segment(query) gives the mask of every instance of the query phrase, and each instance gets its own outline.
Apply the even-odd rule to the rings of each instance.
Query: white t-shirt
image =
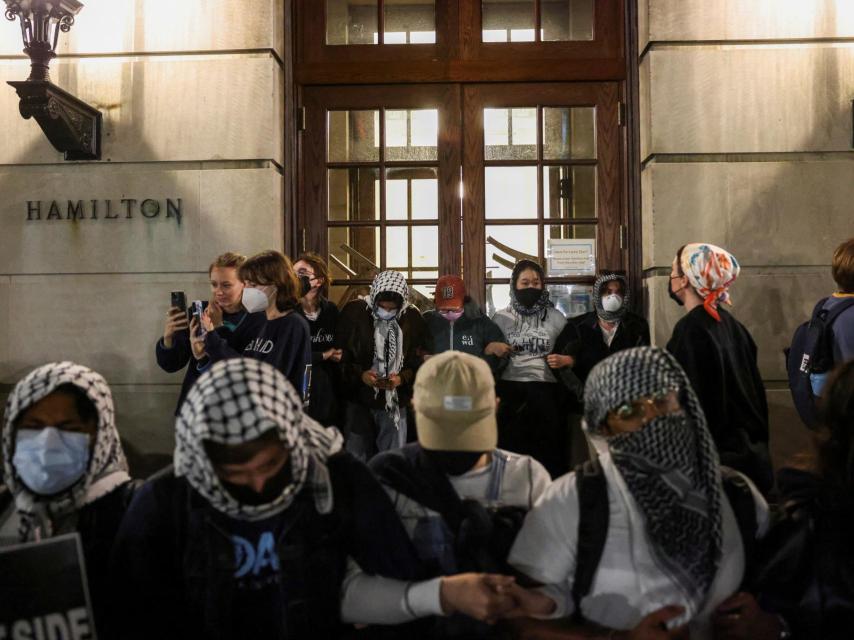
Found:
[[[686,613],[677,622],[678,626],[690,620],[691,639],[712,639],[710,616],[718,605],[737,590],[744,572],[744,552],[737,521],[725,493],[722,501],[723,539],[721,561],[704,606],[698,613],[692,612],[688,601],[680,587],[660,570],[655,563],[643,516],[607,451],[600,450],[600,460],[607,482],[609,505],[609,530],[603,553],[589,592],[580,602],[583,618],[606,627],[621,630],[631,629],[646,615],[667,605],[686,606]],[[572,588],[575,573],[579,504],[574,471],[553,481],[535,508],[528,515],[511,551],[509,562],[527,576],[546,585],[541,590],[558,605],[550,618],[566,617],[574,612]],[[757,537],[763,537],[769,525],[769,512],[765,501],[750,481],[746,479],[753,494],[757,515]]]
[[[432,615],[443,615],[439,598],[440,578],[414,583],[364,574],[355,562],[350,559],[347,576],[342,586],[341,619],[346,622],[368,624],[397,624]],[[550,482],[550,476],[544,467],[533,458],[496,449],[488,465],[459,476],[449,476],[450,483],[461,498],[478,500],[483,503],[497,503],[503,506],[520,506],[530,509],[544,493]],[[442,516],[408,497],[385,487],[408,534],[412,536],[416,526],[421,519]],[[498,457],[502,458],[503,468],[495,497],[490,495],[495,489],[493,475],[498,464]]]

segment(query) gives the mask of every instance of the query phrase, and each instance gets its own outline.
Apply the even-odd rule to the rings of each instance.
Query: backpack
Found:
[[[444,473],[419,454],[419,446],[413,443],[396,450],[380,454],[371,461],[370,466],[383,484],[439,514],[452,547],[450,551],[454,558],[453,572],[509,573],[507,558],[527,512],[526,508],[514,506],[497,506],[485,505],[476,500],[460,498]],[[451,567],[424,567],[432,576],[440,575]]]
[[[823,308],[828,298],[823,298],[816,305],[809,321],[801,324],[795,331],[789,348],[784,349],[789,386],[795,406],[803,422],[811,429],[815,428],[818,420],[817,411],[817,404],[810,378],[811,374],[828,372],[833,368],[833,351],[832,324],[840,314],[854,304],[854,299],[844,299],[831,309]]]
[[[573,615],[577,620],[581,619],[581,601],[590,591],[606,543],[609,523],[609,505],[606,479],[598,459],[586,461],[575,468],[576,482],[579,504],[578,535],[576,553],[577,558],[572,589],[572,596],[575,607]],[[756,518],[755,504],[750,486],[740,474],[726,467],[721,467],[722,484],[737,521],[744,549],[745,565],[745,581],[752,573],[751,561],[755,554],[755,542],[758,525]]]

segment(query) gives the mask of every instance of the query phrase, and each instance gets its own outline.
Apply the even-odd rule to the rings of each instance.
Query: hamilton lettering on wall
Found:
[[[160,200],[152,198],[139,199],[123,198],[119,200],[104,199],[53,201],[26,201],[26,221],[39,221],[60,220],[73,221],[96,220],[125,220],[140,217],[148,219],[165,218],[174,218],[179,226],[182,220],[182,198]]]

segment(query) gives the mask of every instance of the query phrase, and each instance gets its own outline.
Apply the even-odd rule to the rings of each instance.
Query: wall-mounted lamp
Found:
[[[64,152],[66,160],[100,160],[100,141],[102,116],[100,112],[51,82],[49,76],[49,63],[56,55],[56,48],[60,32],[68,32],[74,23],[75,16],[84,6],[78,0],[4,0],[6,5],[5,16],[10,21],[20,20],[24,51],[31,58],[31,73],[27,81],[11,81],[7,83],[15,88],[20,98],[19,110],[24,119],[34,117],[51,143],[59,151]]]

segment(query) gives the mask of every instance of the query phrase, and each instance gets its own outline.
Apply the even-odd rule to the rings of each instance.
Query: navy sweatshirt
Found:
[[[308,324],[302,316],[294,311],[284,316],[271,320],[267,320],[249,337],[241,351],[231,348],[227,341],[214,332],[208,333],[205,339],[205,347],[211,363],[232,357],[247,357],[267,362],[283,373],[290,381],[298,393],[302,395],[303,380],[307,364],[311,364],[311,338]]]
[[[346,570],[346,557],[351,556],[365,572],[411,581],[422,577],[415,552],[387,494],[365,465],[342,451],[326,461],[333,490],[333,513],[326,515],[317,514],[311,488],[307,485],[284,512],[257,522],[239,521],[217,511],[182,478],[168,472],[148,482],[137,492],[118,533],[112,557],[112,575],[116,618],[124,622],[117,638],[340,638],[344,630],[340,623],[340,589]]]
[[[187,393],[204,369],[203,365],[193,359],[188,329],[174,333],[172,348],[165,348],[162,337],[156,343],[156,360],[161,369],[171,374],[187,367],[175,411],[176,416]],[[236,313],[223,313],[223,324],[214,332],[228,348],[237,353],[242,352],[251,337],[257,333],[266,320],[263,313],[250,314],[243,309]]]

